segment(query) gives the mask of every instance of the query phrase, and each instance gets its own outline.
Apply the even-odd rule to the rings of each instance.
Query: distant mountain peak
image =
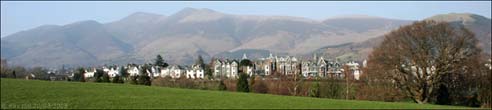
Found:
[[[226,16],[226,14],[215,11],[210,9],[204,8],[199,8],[201,9],[195,8],[189,8],[189,7],[181,10],[173,15],[171,16],[175,19],[179,21],[178,22],[182,23],[183,22],[193,22],[208,21],[215,20],[220,18],[224,16]]]
[[[83,25],[87,24],[94,25],[100,25],[102,24],[94,20],[82,20],[84,21],[80,21],[73,23],[67,25]]]
[[[90,28],[101,27],[104,25],[94,20],[83,20],[85,21],[80,21],[73,23],[65,25],[62,26],[65,28]]]
[[[152,13],[142,12],[136,12],[134,13],[133,13],[128,16],[127,17],[127,18],[140,17],[155,16],[163,16],[161,15]]]
[[[354,15],[349,15],[335,16],[327,19],[343,19],[347,18],[356,19],[388,19],[386,18],[385,18],[377,16],[373,16],[361,14],[352,14]]]
[[[200,14],[218,14],[218,13],[222,14],[223,13],[217,12],[217,11],[205,8],[194,8],[186,7],[188,8],[184,8],[176,13],[175,15],[179,15],[183,16],[183,15],[187,16],[185,15]]]
[[[133,13],[126,17],[121,20],[124,21],[146,21],[160,18],[165,17],[164,15],[154,14],[155,13],[140,12],[137,12]]]
[[[483,16],[475,14],[469,13],[449,13],[447,14],[441,14],[435,15],[431,17],[424,19],[427,20],[443,21],[446,22],[477,22],[488,21],[486,20],[490,21],[490,18],[487,18]]]

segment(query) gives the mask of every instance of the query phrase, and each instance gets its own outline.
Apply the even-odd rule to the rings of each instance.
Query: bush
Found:
[[[141,85],[145,85],[150,86],[151,85],[151,81],[149,76],[145,75],[139,75],[137,81],[138,84]]]
[[[113,78],[112,83],[124,83],[124,82],[121,77],[122,76],[117,75]]]
[[[247,74],[243,73],[240,73],[238,81],[236,85],[237,85],[236,88],[237,91],[240,92],[248,92],[250,91],[249,86],[249,84],[247,78],[248,77]]]
[[[76,72],[75,72],[73,77],[73,81],[85,82],[84,73],[85,72],[83,68],[78,68]]]
[[[227,89],[227,88],[223,80],[220,80],[218,88],[218,90],[222,91],[226,91]]]
[[[313,86],[309,89],[310,91],[309,92],[309,96],[312,97],[320,97],[320,92],[319,91],[320,87],[319,82],[315,82],[311,85]]]
[[[139,77],[135,76],[130,76],[129,79],[129,83],[132,84],[138,85],[136,84],[138,84],[137,79]]]
[[[266,82],[259,80],[261,81],[258,81],[254,84],[252,88],[255,88],[253,89],[255,93],[268,93],[268,88],[265,83]]]
[[[356,92],[356,99],[358,100],[362,100],[381,101],[386,101],[391,102],[398,101],[402,101],[406,98],[407,98],[397,87],[390,82],[382,81],[378,81],[380,82],[369,82],[371,83],[366,82],[362,82],[359,84],[358,85],[358,89]]]
[[[449,95],[448,88],[444,85],[442,84],[438,87],[440,88],[436,91],[438,91],[436,104],[443,105],[447,105],[451,104],[449,97]]]
[[[102,82],[102,77],[104,73],[104,71],[100,69],[96,69],[96,72],[94,74],[95,82]]]
[[[342,98],[343,92],[344,88],[343,90],[342,84],[335,80],[332,80],[324,82],[320,85],[320,97],[336,99],[338,99]]]
[[[169,77],[163,77],[165,78],[159,77],[152,80],[152,86],[160,86],[164,87],[181,88],[195,89],[210,90],[216,90],[220,89],[218,87],[220,82],[219,81],[203,80],[192,80],[184,78],[180,79],[173,79]]]
[[[104,82],[109,83],[110,82],[110,78],[108,74],[106,73],[104,73],[102,77],[102,81],[100,82]]]

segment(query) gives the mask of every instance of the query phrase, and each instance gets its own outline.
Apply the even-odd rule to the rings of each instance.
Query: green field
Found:
[[[432,105],[422,105],[411,103],[395,103],[387,102],[365,101],[341,100],[301,97],[246,93],[227,92],[183,89],[159,87],[155,87],[121,84],[97,83],[89,83],[67,82],[57,81],[53,82],[47,81],[23,80],[7,79],[1,79],[1,108],[94,108],[292,108],[308,108],[312,109],[321,108],[438,108],[442,109],[457,108],[465,108],[463,107]]]

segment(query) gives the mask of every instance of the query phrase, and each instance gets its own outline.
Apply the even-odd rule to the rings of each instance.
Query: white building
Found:
[[[354,79],[359,80],[360,78],[361,73],[359,68],[359,64],[353,61],[351,61],[345,64],[349,67],[350,71],[352,71],[352,73],[354,77]]]
[[[213,64],[214,64],[214,74],[212,74],[216,77],[222,77],[233,78],[237,78],[238,76],[238,70],[239,66],[237,61],[233,60],[226,60],[222,61],[217,59],[218,60],[215,60]]]
[[[153,66],[150,68],[150,72],[148,69],[147,72],[148,73],[150,74],[147,74],[151,77],[157,77],[161,76],[161,70],[159,66]]]
[[[89,70],[85,70],[84,76],[85,78],[89,78],[94,77],[94,72],[95,74],[96,70],[97,69],[93,68]]]
[[[170,76],[172,78],[180,78],[183,74],[184,76],[186,71],[181,67],[177,65],[171,65],[173,66],[169,66],[163,69],[161,69],[161,73],[160,76],[163,77]]]
[[[199,65],[193,65],[192,67],[187,69],[186,72],[186,77],[189,79],[193,79],[200,78],[200,79],[204,78],[204,69]]]
[[[118,75],[120,75],[119,70],[121,68],[118,67],[114,68],[116,67],[112,67],[106,68],[108,67],[103,67],[103,71],[106,73],[112,78]]]
[[[128,66],[128,70],[127,71],[130,77],[131,76],[136,76],[140,74],[139,67],[137,66]]]

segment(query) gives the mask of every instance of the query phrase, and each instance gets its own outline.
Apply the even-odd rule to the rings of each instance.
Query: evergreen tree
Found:
[[[209,79],[213,78],[213,74],[212,76],[213,72],[213,70],[209,67],[212,65],[205,65],[204,70],[204,75]]]
[[[214,78],[213,74],[214,70],[212,69],[214,65],[215,60],[217,60],[215,58],[211,58],[211,59],[208,65],[207,66],[206,68],[205,66],[205,73],[204,74],[210,78]]]
[[[74,73],[73,77],[73,81],[76,81],[85,82],[84,74],[85,72],[83,68],[78,68],[76,72]]]
[[[240,61],[239,66],[251,66],[254,64],[248,59],[244,59]]]
[[[157,66],[163,67],[163,68],[168,66],[168,65],[163,59],[161,55],[157,55],[156,60],[155,58],[155,63],[153,63]]]
[[[121,65],[119,72],[121,76],[119,77],[123,77],[121,79],[127,78],[129,74],[127,70],[127,68],[125,68],[122,66]]]
[[[249,90],[249,84],[247,79],[248,77],[248,75],[244,73],[240,73],[238,81],[236,86],[237,88],[236,90],[239,92],[249,92],[250,88]]]
[[[102,77],[102,81],[100,82],[104,82],[109,83],[110,82],[110,78],[108,74],[106,73],[104,73]]]
[[[199,65],[203,67],[205,64],[203,59],[201,55],[200,54],[195,62],[196,65]]]
[[[147,73],[147,71],[149,68],[147,64],[143,65],[140,71],[140,73],[142,74],[138,75],[137,83],[140,85],[146,85],[150,86],[151,84],[150,76],[148,74],[150,73]]]
[[[239,71],[241,71],[245,73],[247,72],[247,68],[248,66],[251,67],[253,66],[253,63],[248,59],[244,59],[240,61],[239,64]]]
[[[11,73],[13,74],[13,78],[16,78],[16,75],[15,70]]]
[[[212,69],[210,69],[210,65],[205,64],[205,63],[201,55],[200,54],[195,62],[195,65],[199,65],[204,71],[204,75],[209,78],[212,78]]]
[[[95,82],[102,82],[102,76],[104,75],[104,71],[103,71],[100,69],[96,69],[96,72],[94,74]]]

